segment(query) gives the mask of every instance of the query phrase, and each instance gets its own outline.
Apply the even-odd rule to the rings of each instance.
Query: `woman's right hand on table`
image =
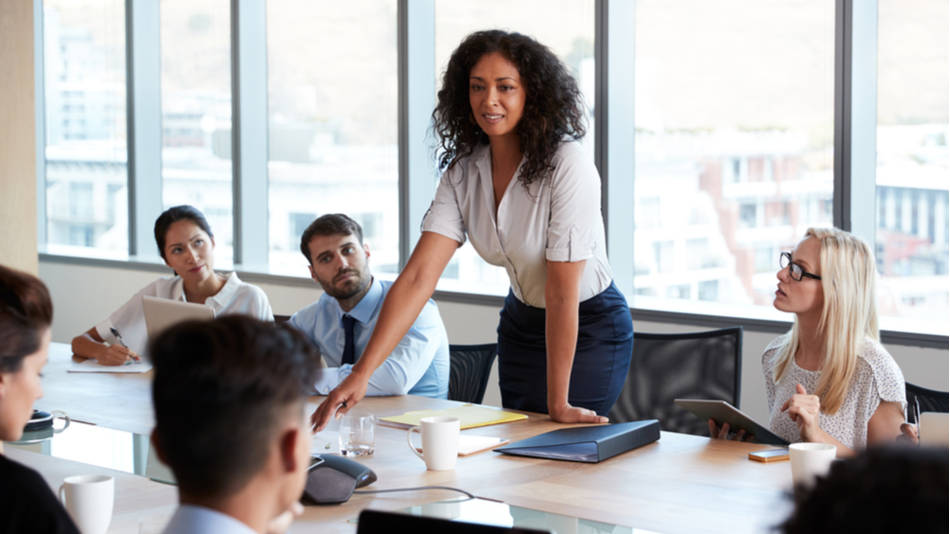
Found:
[[[94,327],[72,339],[71,346],[74,356],[83,360],[88,359],[94,359],[101,365],[119,366],[132,361],[138,361],[142,358],[133,351],[119,343],[106,344],[96,331]]]
[[[341,417],[361,400],[365,395],[369,379],[356,373],[350,373],[337,387],[332,390],[311,416],[311,421],[313,432],[318,432],[324,429],[332,417]]]
[[[96,355],[97,362],[102,365],[114,366],[123,365],[132,361],[139,361],[140,357],[135,352],[128,348],[117,344],[103,345],[103,349]]]

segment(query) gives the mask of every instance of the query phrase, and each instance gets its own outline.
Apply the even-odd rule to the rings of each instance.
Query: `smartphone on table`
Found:
[[[752,460],[766,463],[780,461],[789,460],[789,456],[788,449],[781,448],[779,449],[770,449],[751,452],[749,454],[749,459]]]

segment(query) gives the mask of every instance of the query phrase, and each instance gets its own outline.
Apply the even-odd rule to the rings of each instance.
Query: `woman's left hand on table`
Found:
[[[576,407],[566,403],[555,407],[549,407],[549,415],[554,421],[562,423],[608,423],[608,418],[597,414],[592,410],[580,407]]]

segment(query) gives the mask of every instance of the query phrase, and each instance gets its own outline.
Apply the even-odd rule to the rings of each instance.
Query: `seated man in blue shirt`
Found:
[[[328,367],[322,370],[314,386],[318,394],[327,394],[347,377],[366,346],[374,329],[385,297],[393,282],[378,281],[371,275],[368,264],[370,253],[368,246],[362,242],[362,230],[358,223],[343,214],[327,214],[316,219],[302,234],[300,249],[308,261],[311,277],[326,291],[317,301],[294,314],[289,322],[310,338],[320,351]],[[450,366],[447,335],[436,305],[430,298],[410,329],[387,359],[370,377],[366,394],[379,396],[411,394],[447,399]]]

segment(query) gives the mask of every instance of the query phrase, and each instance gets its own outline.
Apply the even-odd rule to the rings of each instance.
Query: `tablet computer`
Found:
[[[203,304],[192,303],[150,296],[143,296],[143,306],[147,331],[148,339],[152,340],[162,331],[172,325],[185,320],[202,320],[214,318],[214,310],[210,307]]]
[[[690,399],[675,399],[673,404],[688,410],[703,420],[713,419],[719,423],[729,423],[731,431],[742,429],[754,435],[753,442],[780,445],[787,445],[789,442],[776,435],[766,428],[756,422],[750,417],[726,401],[720,400]]]

